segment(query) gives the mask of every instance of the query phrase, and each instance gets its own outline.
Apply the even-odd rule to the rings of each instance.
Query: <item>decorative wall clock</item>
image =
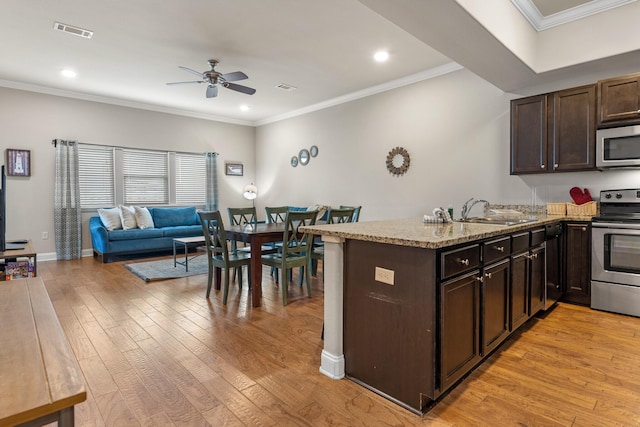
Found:
[[[388,154],[386,160],[386,165],[388,170],[392,175],[396,176],[400,176],[406,173],[410,165],[410,158],[409,154],[405,148],[399,147],[394,147]]]

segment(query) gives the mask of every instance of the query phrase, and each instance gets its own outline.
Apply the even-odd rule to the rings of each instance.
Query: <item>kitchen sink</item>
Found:
[[[519,225],[534,222],[538,220],[534,218],[504,218],[496,217],[498,218],[490,217],[471,217],[473,218],[461,219],[460,222],[475,223],[486,224],[501,225],[508,226]]]

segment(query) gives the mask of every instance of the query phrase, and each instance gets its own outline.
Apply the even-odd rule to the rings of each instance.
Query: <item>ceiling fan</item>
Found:
[[[218,60],[212,59],[208,61],[211,69],[203,72],[199,72],[190,68],[179,66],[179,68],[196,75],[202,80],[179,82],[175,82],[167,83],[167,85],[194,84],[207,83],[206,97],[211,98],[216,97],[218,92],[218,84],[226,88],[250,95],[253,95],[256,91],[255,89],[245,86],[237,84],[231,82],[247,79],[249,77],[244,73],[239,71],[223,74],[216,71],[215,67],[219,62]]]

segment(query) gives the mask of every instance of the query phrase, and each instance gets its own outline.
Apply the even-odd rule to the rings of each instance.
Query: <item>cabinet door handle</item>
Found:
[[[499,252],[504,252],[504,247],[502,246],[494,246],[494,249]]]
[[[492,273],[490,272],[486,273],[485,272],[485,276],[489,279],[493,278],[492,277]]]
[[[554,163],[554,169],[557,169],[559,166],[560,165],[556,163],[555,165]]]
[[[481,283],[483,283],[484,279],[482,276],[478,276],[477,278],[476,276],[476,280]]]
[[[459,262],[462,265],[468,266],[469,264],[469,259],[460,259]]]
[[[545,167],[545,165],[543,164],[541,164],[541,169],[544,169]]]
[[[583,231],[587,231],[587,227],[581,227],[582,232]]]

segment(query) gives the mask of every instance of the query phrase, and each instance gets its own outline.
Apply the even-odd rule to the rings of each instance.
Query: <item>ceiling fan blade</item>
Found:
[[[197,71],[186,67],[180,66],[177,67],[193,74],[198,76],[202,78],[203,77],[203,73]]]
[[[233,90],[250,95],[253,95],[256,91],[255,89],[245,86],[237,84],[226,82],[225,81],[224,86],[225,87],[232,90]]]
[[[244,73],[240,71],[235,71],[237,72],[227,73],[222,75],[221,77],[225,80],[230,82],[234,81],[245,80],[243,79],[248,79],[248,76]]]
[[[218,90],[217,86],[213,85],[209,85],[207,88],[206,93],[206,98],[212,98],[217,96]]]
[[[204,81],[185,81],[183,82],[174,82],[166,83],[166,85],[173,85],[190,84],[197,84],[204,83]]]

